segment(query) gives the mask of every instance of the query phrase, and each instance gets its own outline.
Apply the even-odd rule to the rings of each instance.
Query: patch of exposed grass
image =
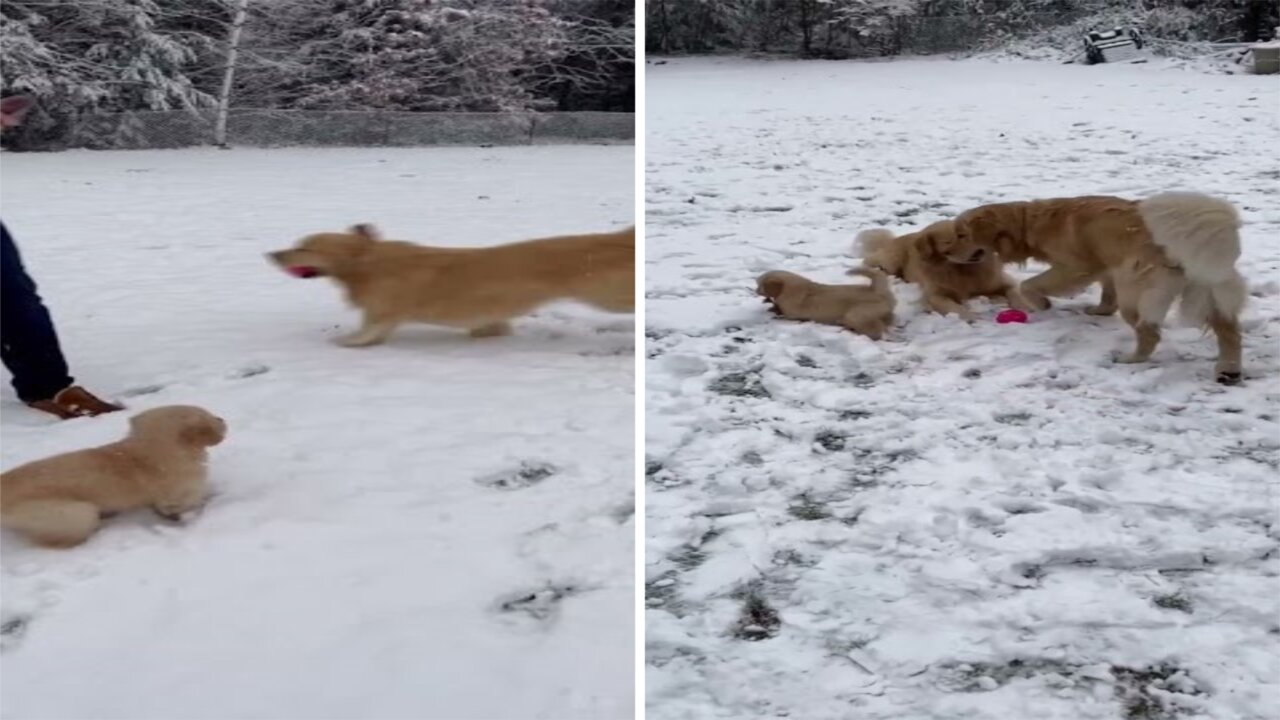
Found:
[[[823,520],[831,517],[831,513],[826,509],[825,504],[814,500],[807,495],[802,493],[794,498],[787,511],[790,515],[798,519],[808,521]]]
[[[759,591],[756,585],[752,583],[738,595],[743,602],[739,617],[732,631],[733,636],[741,640],[754,641],[765,640],[776,636],[781,626],[781,620],[777,610],[772,607]]]
[[[761,381],[758,372],[752,371],[726,373],[712,381],[708,386],[709,390],[718,394],[728,396],[766,399],[772,397]]]
[[[559,468],[549,463],[538,461],[524,461],[514,470],[499,472],[476,479],[476,483],[489,487],[501,490],[516,490],[526,488],[537,484],[557,473]]]
[[[1193,606],[1190,598],[1180,592],[1156,596],[1152,601],[1156,606],[1161,608],[1175,610],[1189,614],[1193,612]]]
[[[1204,694],[1184,669],[1167,664],[1138,669],[1118,666],[1110,668],[1116,680],[1116,696],[1123,708],[1125,720],[1174,720],[1185,713],[1185,709],[1177,704],[1176,695],[1194,696]]]
[[[833,430],[827,429],[823,429],[815,434],[814,441],[820,447],[829,452],[837,452],[843,450],[846,445],[846,440],[845,436]]]

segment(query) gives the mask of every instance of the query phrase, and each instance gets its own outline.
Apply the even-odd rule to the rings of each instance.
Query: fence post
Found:
[[[227,123],[230,97],[234,78],[241,32],[246,19],[248,0],[237,0],[236,11],[229,33],[226,65],[218,100],[214,132],[214,141],[217,146],[224,149],[228,148],[227,139]]]

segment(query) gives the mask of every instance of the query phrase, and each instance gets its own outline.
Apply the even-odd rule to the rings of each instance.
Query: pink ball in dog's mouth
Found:
[[[1026,323],[1028,320],[1028,315],[1023,311],[1012,308],[1004,310],[997,314],[996,318],[996,322],[1000,324],[1019,323]]]
[[[286,272],[295,277],[304,279],[317,277],[320,274],[316,268],[308,266],[290,266],[286,268]]]

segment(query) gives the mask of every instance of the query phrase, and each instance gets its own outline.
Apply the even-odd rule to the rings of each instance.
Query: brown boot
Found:
[[[110,403],[99,398],[79,386],[71,386],[61,391],[51,399],[28,403],[30,407],[55,415],[62,419],[93,416],[123,410],[123,406]]]

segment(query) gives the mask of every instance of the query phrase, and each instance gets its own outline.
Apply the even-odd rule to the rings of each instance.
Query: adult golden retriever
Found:
[[[557,299],[576,300],[609,312],[628,313],[634,312],[635,227],[608,233],[555,237],[487,247],[461,248],[431,247],[381,239],[373,226],[361,223],[346,232],[318,233],[303,238],[295,248],[269,253],[269,259],[299,278],[330,277],[345,289],[349,302],[363,312],[362,328],[339,341],[350,348],[380,344],[402,323],[417,322],[467,329],[473,337],[503,336],[511,331],[509,321]]]
[[[777,270],[764,273],[757,280],[757,294],[765,298],[773,312],[783,318],[840,326],[875,340],[881,339],[892,322],[896,301],[885,274],[874,268],[855,268],[848,273],[864,276],[871,280],[870,285],[835,285],[819,283],[790,272]]]
[[[1071,295],[1098,281],[1103,283],[1102,302],[1089,312],[1110,315],[1118,306],[1123,318],[1135,330],[1136,350],[1120,358],[1120,362],[1146,362],[1160,340],[1160,327],[1174,301],[1180,299],[1180,314],[1191,324],[1212,329],[1220,347],[1215,368],[1217,382],[1234,385],[1242,379],[1240,317],[1247,295],[1246,283],[1234,265],[1240,256],[1239,215],[1230,202],[1195,192],[1167,192],[1137,201],[1107,196],[1090,196],[988,204],[965,211],[955,219],[957,239],[996,251],[1005,262],[1024,262],[1032,258],[1050,264],[1048,270],[1022,283],[1022,292],[1030,302],[1042,308],[1049,306],[1048,297]]]
[[[0,474],[0,525],[23,534],[37,544],[55,547],[70,547],[84,542],[98,529],[102,516],[148,506],[165,518],[176,519],[202,505],[207,497],[207,448],[223,442],[227,429],[224,421],[200,407],[175,405],[154,408],[131,417],[129,434],[120,441],[103,446],[71,452],[28,463]]]
[[[865,230],[857,235],[856,246],[862,255],[863,263],[921,287],[923,303],[927,309],[945,315],[953,312],[967,321],[975,318],[967,306],[968,299],[984,296],[1003,299],[1012,307],[1025,311],[1032,309],[1021,294],[1016,281],[1004,272],[1002,259],[994,252],[972,242],[961,242],[956,235],[952,221],[941,221],[932,224],[920,231],[898,236],[888,229]]]

